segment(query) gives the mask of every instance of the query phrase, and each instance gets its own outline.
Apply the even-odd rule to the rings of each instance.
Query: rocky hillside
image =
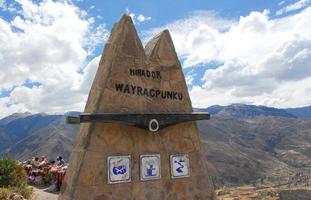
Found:
[[[71,151],[78,128],[78,126],[70,126],[65,123],[65,115],[49,115],[41,113],[33,115],[26,113],[24,114],[15,114],[0,120],[0,137],[0,155],[13,157],[20,160],[25,160],[30,158],[33,156],[39,156],[46,155],[50,158],[55,158],[56,156],[61,155],[68,159]]]
[[[293,118],[288,118],[265,116],[256,117],[251,119],[244,120],[231,118],[223,118],[216,116],[208,122],[198,122],[201,135],[201,140],[206,154],[207,160],[211,161],[215,182],[219,185],[231,183],[234,184],[241,184],[245,183],[250,184],[263,178],[273,181],[279,181],[282,179],[287,179],[302,170],[311,166],[311,120],[301,120]]]
[[[267,116],[282,117],[293,118],[297,117],[293,114],[284,109],[279,109],[270,107],[260,106],[251,105],[239,104],[233,104],[229,106],[222,106],[216,105],[203,109],[196,108],[195,111],[205,112],[209,112],[212,115],[216,115],[220,117],[231,118],[236,118],[243,119],[252,118],[258,116]],[[308,107],[306,107],[306,112],[309,112]],[[311,109],[310,112],[311,114]]]
[[[15,144],[26,137],[30,135],[34,132],[42,128],[44,128],[58,119],[59,119],[63,116],[61,115],[48,115],[41,113],[33,115],[29,113],[24,113],[20,114],[14,114],[0,120],[0,134],[4,139],[1,138],[0,143],[0,148],[3,148],[8,147],[14,144]]]
[[[204,109],[196,109],[196,111],[209,111],[212,115],[211,120],[198,122],[202,143],[214,181],[217,186],[228,185],[232,185],[251,184],[264,181],[279,182],[288,179],[298,173],[310,173],[311,169],[311,118],[305,117],[308,112],[304,110],[304,117],[296,116],[294,112],[290,113],[286,110],[271,108],[260,106],[252,106],[240,104],[234,104],[230,106],[214,106]],[[23,160],[35,156],[46,155],[53,158],[58,155],[62,155],[68,160],[75,136],[78,130],[78,125],[65,125],[65,117],[61,115],[51,115],[39,114],[33,115],[27,113],[23,114],[15,114],[0,120],[0,151],[1,156],[11,156]]]
[[[210,168],[213,172],[214,182],[220,186],[224,184],[227,185],[253,184],[259,181],[265,181],[278,182],[286,180],[300,172],[311,173],[311,118],[302,118],[289,113],[285,110],[265,107],[261,106],[252,106],[240,104],[234,104],[230,106],[213,106],[206,109],[198,109],[198,111],[209,111],[212,115],[211,120],[198,122],[202,142],[207,158],[210,162]]]

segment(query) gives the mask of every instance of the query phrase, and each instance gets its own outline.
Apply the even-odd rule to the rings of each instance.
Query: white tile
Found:
[[[127,182],[131,182],[131,156],[129,155],[125,155],[127,156],[108,156],[107,163],[108,161],[108,184],[120,183]]]
[[[160,154],[146,154],[140,156],[140,176],[142,181],[149,180],[161,179],[161,163]]]
[[[189,177],[190,175],[190,170],[189,159],[188,154],[179,154],[177,155],[172,155],[170,156],[171,174],[171,178],[175,179],[176,178],[180,178]]]

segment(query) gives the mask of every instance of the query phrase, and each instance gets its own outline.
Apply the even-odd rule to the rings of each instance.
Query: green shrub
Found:
[[[0,200],[5,199],[7,199],[9,195],[13,193],[17,193],[21,195],[25,198],[30,198],[33,192],[33,189],[29,187],[28,186],[26,182],[27,179],[26,174],[22,166],[18,164],[16,160],[9,158],[0,158]]]
[[[14,186],[18,187],[26,183],[26,175],[24,170],[22,166],[18,164],[16,160],[9,158],[1,158],[0,161],[0,187],[5,187]]]
[[[9,199],[10,195],[13,193],[15,193],[21,195],[25,198],[29,200],[33,193],[33,188],[29,187],[25,184],[18,187],[12,187],[4,188],[0,188],[0,200],[5,200]]]

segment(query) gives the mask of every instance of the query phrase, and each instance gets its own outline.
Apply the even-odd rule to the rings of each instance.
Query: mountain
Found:
[[[22,160],[31,158],[33,156],[39,156],[46,155],[53,159],[58,155],[62,155],[68,159],[78,127],[76,126],[70,126],[65,123],[65,115],[49,115],[42,113],[32,115],[30,114],[14,114],[0,120],[0,155],[5,156],[10,156]],[[71,115],[76,115],[76,113],[72,111]]]
[[[230,184],[248,184],[264,177],[270,180],[276,180],[287,179],[292,175],[298,172],[304,171],[311,166],[311,118],[307,118],[311,114],[310,107],[298,108],[298,112],[293,112],[297,109],[283,109],[278,109],[269,107],[239,104],[234,104],[227,106],[221,106],[217,105],[202,109],[193,109],[199,112],[209,112],[211,115],[211,120],[207,121],[199,121],[198,126],[200,131],[201,139],[208,160],[212,163],[210,168],[213,172],[214,181],[217,185]]]
[[[217,115],[207,122],[201,121],[198,122],[202,144],[205,151],[206,157],[211,163],[211,168],[213,172],[214,181],[217,185],[230,184],[250,184],[257,180],[265,177],[273,181],[285,180],[296,173],[311,166],[311,120],[269,116],[260,116],[245,120],[246,119],[225,118]]]
[[[29,135],[33,132],[41,128],[45,127],[54,121],[62,117],[61,115],[49,115],[42,113],[32,115],[28,113],[24,114],[14,114],[5,118],[1,120],[0,121],[0,131],[3,133],[0,135],[6,134],[6,143],[4,143],[0,144],[0,146],[5,147],[13,144],[17,142],[25,137]]]
[[[205,121],[198,121],[198,126],[202,143],[211,173],[214,181],[217,187],[224,185],[239,185],[253,183],[260,181],[278,182],[282,180],[289,180],[292,175],[302,172],[310,173],[311,159],[311,118],[301,117],[294,113],[290,113],[285,109],[280,109],[258,106],[239,104],[234,104],[229,106],[214,106],[204,109],[193,109],[197,111],[211,112],[211,120]],[[63,115],[29,114],[15,114],[0,120],[0,156],[10,156],[22,160],[28,159],[34,156],[46,155],[50,158],[54,158],[58,155],[62,155],[68,160],[79,126],[65,124],[65,115],[77,115],[80,113],[74,112]]]
[[[306,106],[308,107],[292,108],[285,109],[285,111],[297,117],[304,118],[311,118],[311,106]]]
[[[13,121],[17,119],[23,118],[29,115],[32,115],[29,113],[15,113],[11,115],[4,118],[0,120],[0,149],[12,144],[13,143],[13,135],[8,134],[5,130],[6,129],[6,125]]]
[[[29,112],[24,112],[26,113],[15,113],[6,117],[1,119],[0,122],[0,126],[5,125],[11,122],[12,121],[13,121],[20,118],[24,118],[28,116],[33,115]]]
[[[259,116],[267,116],[284,117],[295,118],[296,116],[292,114],[287,112],[286,110],[263,106],[248,105],[242,104],[231,104],[233,105],[225,106],[221,106],[217,105],[206,108],[200,109],[195,109],[195,111],[204,112],[208,112],[212,115],[216,115],[224,117],[239,118],[249,118]]]

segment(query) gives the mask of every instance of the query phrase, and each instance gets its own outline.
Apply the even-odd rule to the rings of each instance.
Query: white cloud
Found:
[[[285,1],[281,1],[277,4],[280,6],[281,6],[286,3],[285,2]]]
[[[193,84],[194,76],[192,75],[188,75],[185,77],[187,85],[192,85]]]
[[[8,97],[3,97],[1,98],[0,99],[0,109],[1,111],[0,118],[8,115],[14,113],[22,113],[28,111],[28,110],[24,108],[22,104],[12,104],[10,98]]]
[[[151,17],[145,17],[144,15],[140,14],[139,14],[137,18],[138,21],[142,23],[143,22],[151,20]]]
[[[125,13],[131,17],[133,21],[134,24],[140,24],[144,22],[148,21],[152,19],[151,17],[147,17],[142,14],[138,14],[138,15],[130,11],[129,8],[126,8]]]
[[[188,18],[179,20],[165,26],[146,31],[143,33],[144,37],[144,44],[152,37],[160,32],[164,29],[170,30],[177,52],[181,58],[185,58],[184,66],[187,67],[198,64],[203,61],[207,62],[211,60],[209,58],[213,59],[219,54],[222,47],[220,43],[222,39],[218,36],[220,36],[236,22],[222,18],[218,16],[213,12],[206,12],[200,11]],[[208,44],[210,48],[206,48]]]
[[[80,88],[83,93],[88,93],[90,88],[90,85],[95,76],[98,66],[101,56],[98,56],[94,58],[87,64],[88,65],[84,68],[83,73],[84,75],[81,83]]]
[[[15,2],[14,2],[10,4],[6,4],[8,3],[4,0],[0,0],[0,9],[2,9],[4,11],[15,12],[16,10],[17,9],[13,6],[15,6]]]
[[[6,10],[7,8],[7,6],[5,0],[0,0],[0,9]]]
[[[311,105],[311,20],[311,8],[309,7],[293,15],[275,19],[270,19],[268,11],[260,12],[253,12],[236,20],[223,19],[212,12],[196,12],[188,18],[179,20],[165,26],[144,32],[145,40],[156,34],[165,28],[170,29],[178,54],[182,57],[184,67],[193,67],[192,73],[186,76],[187,83],[193,86],[190,93],[194,106],[204,107],[215,104],[246,103],[260,104],[279,107],[291,107],[307,105]],[[34,3],[28,0],[18,0],[21,6],[16,17],[10,21],[0,18],[0,90],[12,90],[8,97],[0,97],[0,117],[16,112],[58,112],[83,109],[91,83],[95,74],[100,57],[88,59],[97,45],[107,39],[108,33],[104,25],[96,26],[93,18],[89,17],[86,12],[66,1],[58,2],[47,0],[40,3]],[[208,65],[212,63],[221,63],[217,69],[209,68],[201,77],[204,85],[193,85],[198,75],[195,70],[197,65]],[[139,23],[138,17],[128,10],[129,14]],[[31,87],[27,86],[31,82],[38,83]]]
[[[310,5],[311,3],[311,1],[309,0],[300,0],[296,2],[288,5],[287,6],[282,8],[276,12],[276,15],[281,15],[285,13],[298,10],[302,8],[304,8]]]
[[[0,17],[0,69],[2,73],[0,75],[0,91],[3,90],[11,91],[9,96],[0,98],[0,117],[15,112],[22,112],[26,111],[35,112],[59,112],[71,110],[82,110],[86,100],[88,89],[93,79],[95,69],[89,69],[92,67],[97,69],[98,61],[98,56],[88,63],[88,58],[98,44],[102,44],[108,37],[108,32],[103,25],[95,26],[93,18],[88,16],[85,12],[68,1],[56,2],[49,0],[37,3],[27,0],[17,0],[21,7],[15,18],[8,22]],[[25,86],[25,83],[37,83],[34,87]]]
[[[192,87],[190,92],[194,106],[199,106],[203,107],[216,104],[245,103],[261,104],[278,107],[291,107],[302,106],[311,104],[311,100],[308,96],[311,90],[311,6],[293,15],[275,19],[270,19],[268,11],[260,12],[252,12],[247,16],[241,16],[239,20],[233,21],[223,19],[214,14],[203,13],[199,13],[186,19],[177,21],[160,28],[154,29],[145,33],[147,38],[165,28],[170,30],[177,52],[182,59],[184,67],[194,67],[192,71],[195,71],[197,65],[205,65],[209,66],[212,63],[221,63],[219,67],[207,69],[202,77],[204,84]]]
[[[281,84],[271,93],[261,93],[260,95],[248,96],[236,96],[234,93],[240,88],[233,86],[229,88],[223,88],[213,89],[207,90],[206,88],[199,86],[194,86],[190,92],[192,102],[195,107],[206,107],[212,105],[218,104],[223,105],[228,105],[234,103],[243,103],[250,104],[271,106],[284,108],[293,107],[297,107],[301,106],[310,105],[311,93],[311,78],[307,78],[299,81],[291,82],[285,82]],[[253,84],[251,81],[249,84]]]

